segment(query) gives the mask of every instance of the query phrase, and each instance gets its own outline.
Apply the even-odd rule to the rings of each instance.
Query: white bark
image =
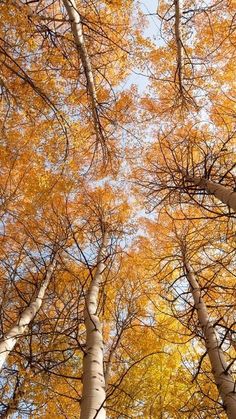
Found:
[[[93,122],[97,139],[101,142],[103,142],[103,136],[100,122],[98,112],[98,106],[96,90],[94,78],[93,71],[89,55],[87,50],[83,31],[83,27],[81,22],[81,18],[76,6],[75,0],[63,0],[64,5],[68,14],[71,24],[71,28],[81,61],[84,71],[87,83],[87,86],[90,99],[92,112]]]
[[[182,14],[181,6],[180,4],[181,0],[176,0],[174,1],[175,11],[175,34],[177,50],[177,71],[178,79],[180,94],[183,95],[183,82],[182,78],[183,62],[183,56],[182,58],[183,53],[182,32],[182,26],[181,22]]]
[[[105,237],[103,237],[102,245],[101,245],[97,260],[97,267],[89,288],[85,298],[84,320],[86,331],[86,349],[83,361],[83,388],[81,404],[81,419],[106,419],[106,413],[104,405],[106,396],[105,389],[105,382],[103,360],[103,340],[101,323],[97,315],[99,291],[102,279],[102,274],[105,268],[103,261],[104,256],[103,254],[105,247]]]
[[[40,287],[39,291],[36,297],[28,306],[22,313],[19,319],[3,337],[0,342],[0,371],[2,370],[3,366],[7,359],[10,353],[14,348],[18,340],[26,331],[28,326],[31,322],[40,309],[42,304],[45,293],[50,282],[56,263],[55,257],[53,261],[47,271],[46,276]]]
[[[184,262],[184,266],[186,271],[186,276],[190,285],[194,301],[194,306],[197,311],[199,323],[202,329],[204,336],[206,348],[210,361],[213,375],[227,415],[231,419],[236,419],[236,383],[233,379],[228,369],[228,365],[225,359],[225,357],[218,343],[216,333],[208,315],[207,308],[201,296],[201,290],[194,274],[188,262]]]
[[[225,204],[236,212],[236,192],[235,192],[231,189],[220,184],[218,184],[204,178],[194,177],[187,177],[186,180],[193,183],[197,186],[206,190],[207,192],[212,194],[223,203]]]
[[[111,372],[112,362],[113,358],[121,337],[121,334],[120,334],[115,344],[110,350],[109,356],[107,362],[106,368],[104,376],[105,376],[105,385],[106,389],[108,388]]]

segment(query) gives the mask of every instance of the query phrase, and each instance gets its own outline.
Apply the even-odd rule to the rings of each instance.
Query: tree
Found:
[[[225,275],[224,270],[230,267],[229,248],[223,253],[222,242],[218,241],[218,248],[216,247],[218,232],[212,230],[212,222],[202,220],[197,223],[184,219],[175,222],[175,218],[179,218],[179,212],[174,217],[165,215],[156,225],[153,221],[148,226],[154,242],[162,231],[161,244],[160,239],[156,250],[153,244],[149,244],[152,258],[158,268],[157,277],[162,284],[161,296],[171,304],[173,316],[183,324],[185,328],[189,329],[195,342],[196,351],[200,359],[199,364],[196,368],[196,373],[192,372],[195,381],[200,372],[205,372],[209,376],[208,367],[204,365],[205,356],[208,355],[211,363],[211,371],[223,402],[223,407],[226,411],[228,417],[233,417],[235,386],[234,371],[230,376],[230,370],[235,360],[232,350],[230,338],[231,319],[227,325],[222,321],[236,306],[231,306],[224,298],[224,289],[229,295],[233,278],[230,279],[230,275]],[[196,343],[199,339],[203,341],[204,349],[202,354]],[[189,261],[194,265],[194,273]],[[209,395],[213,400],[212,389]],[[188,360],[191,370],[193,366]],[[199,280],[195,279],[198,274]],[[227,256],[227,265],[225,260]],[[231,408],[228,406],[232,403]]]
[[[160,134],[158,142],[153,144],[147,152],[140,168],[136,175],[136,181],[141,187],[147,198],[147,203],[150,203],[150,208],[160,204],[190,206],[200,205],[205,215],[209,217],[214,214],[217,216],[230,214],[233,218],[235,209],[235,196],[234,187],[235,181],[233,172],[235,167],[234,158],[234,149],[235,133],[230,131],[224,139],[225,131],[225,127],[221,127],[213,134],[209,132],[209,128],[197,129],[190,125],[186,127],[175,128],[170,132]],[[218,142],[214,136],[222,136]]]
[[[109,417],[182,418],[235,417],[235,226],[235,105],[234,96],[235,18],[234,2],[161,0],[150,13],[138,1],[102,0],[3,0],[0,5],[2,20],[0,31],[1,68],[0,83],[1,104],[0,177],[0,278],[1,288],[0,313],[1,417],[20,416],[94,419]]]
[[[18,339],[22,336],[32,320],[39,310],[41,306],[43,299],[53,273],[53,269],[55,265],[55,262],[49,266],[46,272],[45,277],[41,285],[36,297],[33,301],[29,303],[28,307],[23,311],[19,319],[17,319],[17,324],[13,325],[9,331],[5,335],[2,340],[0,344],[0,367],[1,369],[7,359],[9,353],[13,350],[16,343]],[[55,254],[54,259],[55,261]]]
[[[217,337],[208,315],[206,307],[201,296],[201,292],[199,288],[199,285],[189,264],[190,263],[184,261],[184,267],[186,271],[186,275],[191,288],[195,307],[198,313],[199,322],[203,330],[208,355],[210,360],[215,381],[218,388],[228,417],[232,419],[235,415],[236,404],[235,393],[235,383],[229,371],[229,366],[226,361],[217,341]]]

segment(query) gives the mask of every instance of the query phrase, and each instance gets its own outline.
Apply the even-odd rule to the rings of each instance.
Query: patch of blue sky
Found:
[[[147,23],[143,30],[143,36],[151,40],[153,44],[159,46],[163,45],[163,41],[160,34],[161,24],[160,20],[156,14],[157,3],[152,0],[146,0],[144,1],[137,1],[137,5],[140,9],[145,17]],[[128,88],[133,85],[137,85],[138,92],[139,94],[143,93],[147,89],[149,82],[149,72],[147,66],[146,70],[142,71],[138,68],[134,68],[123,84],[123,88]]]

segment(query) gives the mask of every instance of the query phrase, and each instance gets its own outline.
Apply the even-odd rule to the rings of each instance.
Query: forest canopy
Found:
[[[119,419],[131,418],[158,419],[183,419],[236,418],[236,292],[235,277],[236,159],[236,97],[235,93],[236,25],[236,0],[1,0],[0,51],[0,327],[0,418]]]

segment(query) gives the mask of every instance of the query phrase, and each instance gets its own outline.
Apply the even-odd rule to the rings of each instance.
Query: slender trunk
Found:
[[[51,279],[56,263],[56,257],[48,268],[45,278],[41,285],[37,296],[28,306],[22,313],[19,319],[0,341],[0,371],[2,370],[3,366],[7,359],[10,353],[14,348],[19,338],[26,332],[27,328],[33,319],[40,309],[46,291]]]
[[[129,314],[127,314],[127,316],[123,319],[123,323],[117,337],[111,347],[108,358],[106,363],[105,374],[105,381],[106,389],[108,388],[111,372],[112,362],[116,351],[119,345],[124,332],[126,328],[126,324],[128,324],[129,318]]]
[[[182,12],[180,4],[180,0],[176,0],[174,1],[175,11],[175,34],[177,50],[177,71],[179,87],[180,94],[183,95],[183,82],[182,77],[183,63],[183,59],[182,54],[183,56],[183,50],[181,24]]]
[[[105,266],[103,262],[106,239],[104,234],[101,246],[98,254],[96,271],[93,277],[87,293],[85,299],[84,319],[86,331],[86,352],[83,361],[83,388],[81,406],[81,419],[106,419],[106,412],[104,406],[106,396],[105,389],[105,382],[103,362],[103,340],[101,323],[97,315],[99,291],[102,279],[102,274],[105,268]]]
[[[17,410],[19,402],[24,393],[23,389],[24,387],[24,383],[20,382],[20,380],[18,376],[17,378],[14,390],[13,395],[6,408],[4,412],[1,416],[1,419],[10,419],[11,417]]]
[[[98,106],[96,90],[94,78],[93,71],[89,55],[87,49],[84,37],[83,28],[80,15],[76,5],[75,0],[63,0],[64,5],[68,14],[71,24],[71,28],[81,61],[86,79],[87,83],[88,92],[90,99],[92,112],[93,122],[97,138],[101,143],[104,140],[102,130],[98,113]]]
[[[229,188],[211,181],[204,178],[194,177],[185,177],[188,182],[194,183],[194,185],[198,186],[203,189],[207,191],[208,193],[212,194],[223,203],[227,205],[229,207],[235,212],[236,212],[236,192]]]
[[[230,373],[229,368],[222,351],[218,343],[216,333],[208,315],[207,308],[201,296],[201,290],[194,274],[188,262],[184,262],[184,266],[186,271],[186,276],[190,285],[192,294],[194,301],[194,306],[197,311],[199,323],[202,329],[204,336],[206,348],[210,361],[213,375],[220,395],[222,399],[224,408],[229,419],[236,419],[236,383],[233,379]]]
[[[110,351],[107,362],[106,366],[105,375],[105,386],[107,390],[109,383],[109,381],[111,373],[112,362],[114,357],[115,352],[119,344],[122,334],[122,332],[118,337],[114,345],[110,350]]]

